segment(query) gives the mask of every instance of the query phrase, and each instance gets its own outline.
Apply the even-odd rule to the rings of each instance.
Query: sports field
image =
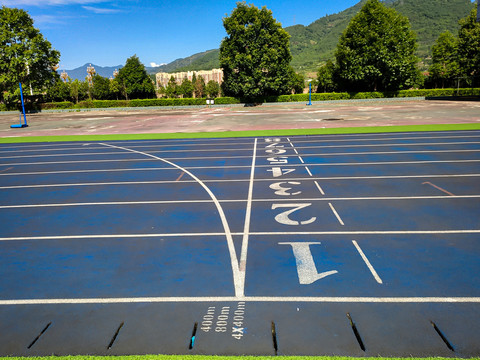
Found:
[[[280,135],[233,138],[97,141],[0,144],[0,257],[1,279],[0,322],[6,331],[0,338],[0,356],[19,356],[92,354],[99,355],[154,354],[408,356],[470,357],[479,355],[480,266],[479,226],[480,204],[480,130],[458,131],[320,135]]]

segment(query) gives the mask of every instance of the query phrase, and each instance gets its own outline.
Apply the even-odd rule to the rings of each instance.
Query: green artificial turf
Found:
[[[262,136],[284,136],[307,135],[349,134],[383,133],[400,132],[444,131],[461,130],[480,130],[480,123],[473,123],[469,124],[451,124],[429,125],[391,126],[369,127],[339,128],[315,129],[289,129],[267,130],[241,131],[215,132],[189,133],[135,134],[122,134],[88,135],[54,136],[8,137],[0,138],[0,143],[54,142],[73,141],[103,141],[126,140],[176,139],[209,138],[261,137]]]

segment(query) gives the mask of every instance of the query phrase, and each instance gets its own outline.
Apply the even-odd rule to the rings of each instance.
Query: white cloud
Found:
[[[33,15],[34,24],[35,26],[51,24],[65,24],[66,22],[64,18],[58,16],[48,15],[35,15],[34,17]]]
[[[166,63],[158,64],[154,63],[156,62],[151,62],[150,65],[152,67],[159,67],[163,65],[166,65]]]
[[[101,8],[89,6],[82,6],[84,9],[95,13],[98,14],[109,14],[118,13],[122,11],[118,9]]]
[[[109,0],[0,0],[0,5],[11,6],[37,6],[60,5],[65,5],[86,4],[103,3]]]

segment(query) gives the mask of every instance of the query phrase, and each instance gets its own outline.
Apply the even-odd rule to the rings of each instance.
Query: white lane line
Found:
[[[318,189],[322,195],[326,195],[325,194],[323,190],[317,181],[314,181],[315,184]]]
[[[85,144],[81,147],[77,147],[61,148],[62,147],[45,149],[5,150],[0,150],[0,154],[5,153],[14,153],[37,152],[61,151],[78,150],[85,150],[85,148],[89,144]],[[147,145],[134,145],[130,147],[133,149],[137,149],[146,148],[150,149],[155,147],[164,148],[170,146],[181,147],[190,147],[209,146],[211,149],[212,143],[198,144],[167,144]],[[239,145],[246,146],[246,147],[240,150],[251,150],[251,142],[235,142],[230,143],[222,143],[212,144],[215,146],[235,146],[238,148]],[[95,143],[88,147],[89,150],[99,150],[104,148]],[[167,151],[192,151],[192,149],[183,149],[177,150],[161,149]],[[200,151],[217,151],[214,149],[206,150],[200,149]]]
[[[467,145],[480,144],[480,141],[459,141],[458,142],[454,142],[422,143],[397,143],[375,144],[364,144],[342,145],[323,145],[301,146],[297,148],[302,149],[313,149],[334,148],[345,148],[378,147],[391,147],[395,146],[404,147],[424,146],[455,145]]]
[[[4,157],[0,157],[0,159],[5,159],[24,158],[28,158],[49,157],[58,157],[75,156],[104,155],[121,155],[121,153],[111,152],[97,152],[95,153],[75,153],[67,154],[63,153],[57,154],[48,154],[30,155],[8,156]]]
[[[235,297],[231,296],[217,297],[138,297],[116,298],[68,298],[46,299],[20,299],[0,300],[0,306],[25,305],[45,305],[90,304],[107,304],[130,303],[168,303],[223,302],[238,302],[239,300],[249,302],[289,302],[328,303],[480,303],[480,297],[347,297],[268,297],[257,296]]]
[[[330,202],[329,205],[329,206],[339,222],[343,227],[345,225],[343,221],[342,220],[334,207]]]
[[[378,144],[352,145],[328,145],[310,146],[300,147],[300,149],[315,149],[338,148],[351,148],[374,147],[391,147],[395,146],[402,147],[427,146],[454,145],[467,145],[480,144],[479,140],[469,142],[460,142],[438,143],[420,143],[410,144],[400,143]],[[54,154],[21,155],[0,157],[0,159],[29,158],[48,157],[82,156],[101,155],[118,155],[117,153],[111,152],[96,152],[94,153],[72,153],[66,154],[64,153]],[[157,150],[148,152],[154,154],[161,153],[184,152],[191,152],[191,150]],[[238,149],[210,149],[206,150],[199,150],[197,151],[220,152],[224,152],[233,151],[238,152]]]
[[[29,172],[20,172],[0,173],[0,176],[34,175],[51,174],[85,173],[106,172],[116,172],[145,171],[168,170],[177,170],[172,168],[152,167],[146,168],[132,168],[100,169],[70,170],[49,171]],[[396,165],[413,164],[448,163],[475,163],[480,162],[480,160],[475,159],[471,160],[459,160],[437,161],[396,162],[388,162],[368,163],[364,162],[350,163],[338,163],[320,164],[310,163],[309,166],[322,166],[326,167],[331,166],[355,166],[355,167],[371,165]],[[236,166],[197,166],[183,167],[191,170],[198,169],[231,169],[250,168],[250,165],[240,165]],[[306,166],[302,164],[289,164],[290,167],[295,167]],[[21,163],[15,164],[0,164],[0,166],[19,165],[26,165]],[[257,165],[257,167],[263,167],[268,168],[273,165]],[[119,162],[132,161],[130,160],[114,160]],[[40,165],[49,164],[49,165],[58,163],[40,163]],[[76,162],[61,162],[71,164]],[[39,164],[32,163],[29,165],[37,165]],[[142,160],[131,160],[134,161],[144,161]],[[97,161],[100,162],[110,162],[108,161]],[[152,161],[149,158],[148,161]]]
[[[339,137],[350,138],[356,141],[398,140],[413,139],[461,138],[472,138],[480,136],[479,131],[471,130],[453,130],[449,131],[426,131],[418,132],[419,135],[430,134],[434,136],[412,136],[413,132],[378,133],[376,134],[351,134],[335,135],[327,134],[309,135],[308,140],[304,140],[304,135],[294,139],[295,141],[302,142],[311,142],[311,139],[323,139],[331,141],[350,141],[350,139],[336,139]],[[167,146],[173,143],[181,143],[182,146],[211,146],[213,142],[226,140],[221,138],[213,139],[209,139],[210,142],[200,143],[206,139],[185,139],[167,139],[135,140],[119,141],[115,144],[127,144],[135,147],[146,146],[145,144],[151,144],[161,146]],[[31,148],[35,149],[43,147],[58,147],[64,149],[69,149],[73,146],[77,147],[81,142],[61,143],[37,144],[1,143],[0,146],[5,147],[13,146],[19,149],[22,148],[24,149]],[[440,134],[454,134],[450,136],[435,136]],[[95,145],[98,143],[90,143],[90,145]],[[334,136],[336,140],[329,140],[333,138]],[[381,137],[386,135],[391,137]],[[401,136],[410,136],[408,137],[399,137]],[[359,137],[365,137],[360,140]],[[460,134],[467,134],[463,135],[457,136]],[[216,145],[221,145],[217,143]]]
[[[416,161],[395,161],[373,162],[356,162],[334,163],[310,163],[311,166],[343,166],[388,165],[421,164],[450,163],[461,163],[480,162],[479,159],[456,159],[452,160],[438,160]],[[0,163],[0,166],[16,166],[39,165],[72,164],[89,163],[134,162],[154,161],[154,159],[114,159],[92,160],[70,161],[36,162],[4,163]],[[480,150],[444,150],[440,151],[405,152],[370,152],[348,153],[333,153],[311,154],[303,154],[308,157],[356,155],[367,155],[371,154],[378,155],[390,155],[410,153],[426,153],[439,152],[443,153],[468,152],[480,152]],[[234,159],[247,159],[247,156],[240,156],[230,157],[227,156],[223,157],[204,157],[166,158],[169,160],[201,160]],[[214,168],[249,168],[251,165],[238,165],[236,166],[188,166],[184,168],[191,169]],[[268,167],[272,165],[257,165],[257,167]],[[303,166],[299,164],[289,164],[289,166]],[[295,155],[281,155],[287,157],[297,156]],[[263,158],[268,156],[257,156],[257,158]]]
[[[250,236],[284,236],[327,235],[333,236],[338,235],[347,235],[351,236],[360,235],[447,235],[470,234],[480,234],[480,229],[472,229],[468,230],[422,230],[414,231],[331,231],[291,232],[249,232]],[[216,233],[166,233],[144,234],[118,234],[76,235],[42,236],[4,237],[0,239],[0,241],[29,241],[52,240],[70,240],[93,239],[99,239],[146,238],[155,238],[194,237],[200,237],[225,236],[224,232]],[[243,236],[243,232],[232,232],[232,236]]]
[[[31,208],[54,207],[98,206],[115,206],[138,205],[172,204],[191,204],[212,203],[212,201],[199,199],[200,200],[156,200],[146,201],[94,202],[72,203],[56,203],[34,204],[0,205],[0,209]],[[328,201],[372,201],[415,200],[449,200],[472,199],[479,199],[480,195],[462,195],[453,197],[449,196],[435,195],[437,196],[419,196],[403,197],[399,196],[395,197],[361,197],[339,198],[305,198],[301,200],[310,202],[319,201],[323,202]],[[246,199],[219,199],[219,203],[240,203],[249,202]],[[258,199],[250,199],[249,203],[256,202],[274,202],[279,200],[277,199],[256,198]],[[286,198],[282,201],[291,202],[299,201],[293,197],[292,199]]]
[[[54,207],[96,206],[111,205],[140,205],[163,204],[211,203],[211,200],[200,200],[157,200],[147,201],[95,202],[73,203],[57,203],[35,204],[1,205],[0,204],[0,209],[29,208]],[[449,200],[472,199],[479,199],[480,195],[461,195],[453,197],[449,196],[436,195],[434,196],[409,196],[404,197],[400,196],[386,197],[360,197],[338,198],[304,198],[301,200],[310,202],[319,201],[323,202],[328,201],[368,201],[421,200]],[[219,199],[219,203],[238,203],[249,202],[246,199]],[[250,202],[274,202],[279,200],[277,199],[258,198],[256,199],[251,199]],[[291,202],[299,201],[293,197],[292,199],[286,198],[282,201]]]
[[[148,201],[134,201],[130,202],[126,201],[120,202],[96,202],[74,203],[62,203],[40,204],[32,204],[14,205],[10,205],[0,206],[0,209],[30,208],[57,207],[66,207],[89,206],[103,206],[107,205],[112,206],[139,205],[169,204],[180,204],[203,203],[212,203],[212,199],[208,200],[180,200]],[[232,200],[232,202],[243,202],[246,200]]]
[[[218,212],[224,229],[231,262],[236,296],[240,296],[242,291],[240,283],[241,279],[238,260],[235,249],[229,225],[222,207],[218,200],[208,186],[192,173],[186,169],[174,163],[151,154],[109,144],[104,144],[105,146],[122,150],[129,152],[133,152],[157,159],[179,169],[187,174],[199,184],[208,194],[216,206]]]
[[[302,164],[304,164],[305,163],[302,157],[300,156],[298,156],[298,157]]]
[[[379,284],[383,284],[383,282],[374,268],[362,250],[357,242],[358,241],[352,240],[352,242],[365,263],[372,274],[374,278]]]
[[[240,269],[241,283],[241,290],[236,296],[244,296],[245,281],[248,247],[250,226],[251,216],[251,211],[253,190],[255,169],[256,155],[257,144],[257,140],[255,137],[254,148],[252,158],[249,187],[248,192],[247,203],[245,215],[244,231],[243,234],[241,251],[239,269]]]
[[[56,187],[87,186],[131,185],[146,184],[175,184],[176,180],[167,180],[163,181],[156,181],[116,182],[81,183],[69,183],[47,184],[23,185],[16,185],[0,187],[0,190],[5,189],[41,188]],[[451,178],[474,177],[480,177],[480,174],[450,174],[438,175],[428,174],[426,175],[398,176],[351,177],[315,177],[314,180],[359,180],[382,179],[399,179],[422,178]],[[212,179],[213,180],[204,180],[203,183],[220,183],[243,182],[249,181],[249,179],[220,179],[216,180]],[[312,180],[312,178],[292,178],[288,180],[295,181]],[[258,178],[253,181],[258,182],[272,181],[267,178],[264,179]],[[195,183],[195,180],[185,180],[181,183]]]
[[[309,168],[307,167],[309,166],[305,166],[305,168],[307,172],[310,176],[313,176]]]
[[[407,140],[424,139],[476,138],[479,131],[447,131],[442,134],[455,134],[452,136],[418,136],[402,137],[398,136],[392,137],[380,137],[386,134],[369,134],[367,138],[365,134],[349,134],[341,135],[346,139],[332,139],[332,135],[311,135],[306,141],[303,137],[295,138],[295,142],[305,143],[309,143],[313,140],[324,140],[330,142],[363,141]],[[127,144],[135,148],[157,146],[168,146],[173,144],[181,146],[190,146],[194,147],[203,146],[211,146],[213,141],[215,146],[232,145],[247,145],[248,143],[217,143],[226,139],[209,139],[209,142],[201,142],[205,139],[176,139],[160,140],[133,140],[116,142],[116,144]],[[7,150],[15,153],[27,151],[49,151],[56,150],[61,151],[78,149],[80,143],[62,144],[57,143],[30,145],[14,143],[12,144],[2,144],[1,148],[11,148],[9,146],[14,146],[16,150]],[[422,132],[422,134],[427,134],[438,135],[438,132]],[[397,135],[412,135],[408,132],[406,133],[394,133]],[[43,150],[40,148],[56,148],[57,149],[47,149]],[[91,143],[90,145],[97,145],[97,143]],[[466,135],[457,135],[459,134],[468,134]],[[93,149],[95,147],[88,147]],[[1,153],[7,151],[0,151]],[[84,149],[85,147],[79,148]]]
[[[480,137],[480,135],[475,135],[470,135],[448,136],[433,136],[425,137],[427,136],[407,137],[400,137],[368,138],[360,138],[340,139],[332,138],[324,140],[327,142],[338,142],[359,141],[375,141],[398,140],[416,140],[421,139],[419,140],[444,139],[459,139],[466,138],[470,139]],[[308,136],[308,140],[304,140],[301,138],[295,139],[295,143],[311,143],[313,137],[317,137],[314,135],[312,136]]]

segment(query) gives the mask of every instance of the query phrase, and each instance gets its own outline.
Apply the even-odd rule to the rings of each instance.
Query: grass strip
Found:
[[[394,133],[399,132],[451,131],[460,130],[480,130],[480,123],[471,123],[467,124],[454,124],[391,126],[367,127],[336,128],[308,129],[286,129],[264,130],[238,131],[214,132],[186,133],[157,133],[135,134],[111,134],[51,136],[9,137],[0,138],[0,143],[25,143],[44,142],[91,141],[142,140],[171,139],[214,138],[258,137],[269,136],[321,135],[342,134]]]
[[[406,358],[367,357],[349,358],[351,357],[334,356],[330,357],[326,356],[215,356],[193,355],[140,355],[118,356],[86,356],[80,355],[78,356],[58,356],[36,357],[0,357],[0,360],[85,360],[153,360],[353,360],[351,359],[360,360],[431,360],[454,359],[458,358],[427,357],[423,358],[410,357]],[[470,358],[473,360],[479,360],[480,358]]]

